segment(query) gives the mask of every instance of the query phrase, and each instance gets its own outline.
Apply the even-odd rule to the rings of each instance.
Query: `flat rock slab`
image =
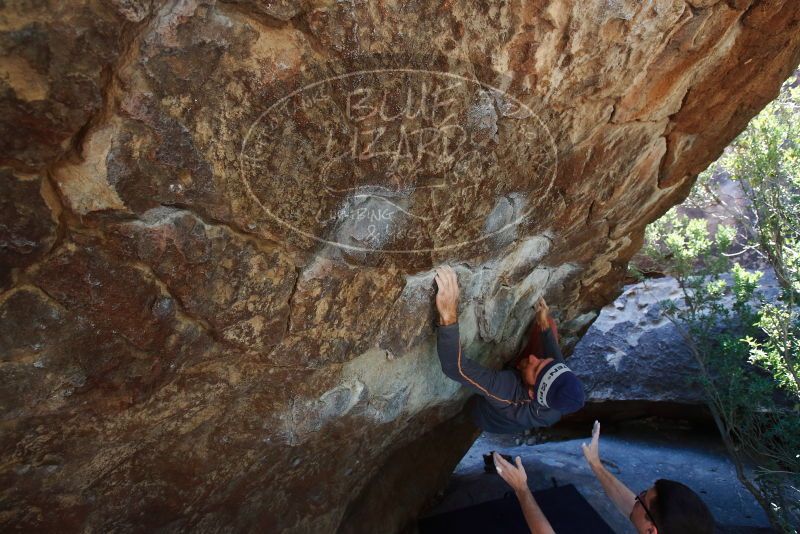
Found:
[[[712,437],[697,437],[678,430],[653,434],[628,430],[619,434],[601,435],[600,444],[601,458],[612,473],[636,493],[646,488],[659,478],[668,478],[683,482],[699,493],[726,532],[747,532],[751,529],[769,529],[769,522],[751,494],[738,482],[733,465],[724,453],[722,445]],[[521,456],[532,489],[552,487],[554,479],[558,484],[574,484],[578,490],[611,527],[620,534],[636,534],[632,524],[614,508],[586,463],[580,446],[585,440],[578,439],[527,446],[514,446],[514,437],[484,433],[461,460],[440,503],[425,515],[435,515],[501,497],[511,489],[497,474],[484,472],[483,454],[493,450],[516,457]]]

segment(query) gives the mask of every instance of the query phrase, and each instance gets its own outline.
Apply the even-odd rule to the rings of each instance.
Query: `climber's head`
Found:
[[[574,373],[563,363],[557,362],[551,358],[541,359],[532,354],[520,360],[516,367],[521,373],[524,383],[529,387],[533,388],[534,397],[541,406],[557,409],[564,414],[573,413],[583,407],[585,400],[585,395],[582,384]]]
[[[534,387],[542,368],[554,360],[551,358],[541,359],[532,354],[519,360],[516,366],[522,375],[523,381],[528,387]]]
[[[712,534],[715,530],[715,524],[713,516],[704,502],[694,491],[680,482],[664,479],[659,479],[649,488],[641,492],[637,497],[632,511],[630,515],[630,519],[640,534],[666,534],[675,533],[698,534]]]

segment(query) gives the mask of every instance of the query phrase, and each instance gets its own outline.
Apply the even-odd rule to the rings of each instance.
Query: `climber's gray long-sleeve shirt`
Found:
[[[531,398],[519,372],[515,370],[506,370],[494,371],[472,361],[461,354],[458,323],[437,327],[437,349],[443,373],[448,377],[461,383],[480,395],[473,410],[473,420],[482,430],[498,433],[516,433],[535,427],[549,426],[560,420],[561,414],[558,410],[544,407]],[[552,357],[558,361],[563,359],[553,332],[548,329],[542,332],[542,341],[546,357]]]

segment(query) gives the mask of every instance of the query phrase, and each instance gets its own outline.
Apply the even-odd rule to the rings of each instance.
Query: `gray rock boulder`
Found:
[[[675,278],[665,277],[628,285],[616,300],[602,309],[597,319],[577,344],[570,360],[570,366],[584,382],[588,401],[594,403],[613,401],[647,401],[657,403],[704,404],[703,392],[697,380],[699,369],[686,342],[664,313],[661,302],[668,299],[681,301],[682,293]],[[761,280],[760,291],[768,299],[776,297],[777,285],[773,272],[766,272]]]
[[[686,387],[694,382],[699,369],[688,348],[677,329],[666,317],[659,302],[666,299],[678,299],[681,294],[676,280],[672,278],[649,279],[641,283],[627,286],[617,300],[603,308],[597,319],[577,345],[569,364],[585,384],[588,402],[632,401],[675,402],[693,404],[703,404],[703,392],[699,386]]]

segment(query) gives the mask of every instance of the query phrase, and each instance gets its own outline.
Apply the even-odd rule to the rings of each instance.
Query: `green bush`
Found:
[[[711,412],[742,483],[750,490],[767,513],[773,526],[785,532],[796,532],[800,523],[800,312],[800,112],[798,91],[785,87],[780,97],[765,108],[748,126],[717,163],[716,171],[726,173],[740,185],[748,204],[734,211],[735,226],[719,225],[712,236],[705,220],[680,216],[675,208],[647,228],[643,254],[677,279],[683,293],[679,300],[662,303],[666,312],[686,340],[702,372],[698,380],[705,392]],[[748,271],[732,260],[732,246],[757,252],[775,273],[780,287],[778,298],[768,302],[757,288],[763,273]],[[700,175],[698,192],[691,195],[695,206],[716,199],[710,170]]]
[[[711,237],[704,220],[670,216],[665,223],[656,223],[659,240],[649,242],[649,249],[677,280],[682,291],[682,299],[662,303],[663,309],[684,337],[702,371],[698,380],[705,392],[708,404],[727,449],[735,463],[739,478],[766,510],[773,526],[787,532],[796,532],[800,504],[796,488],[800,486],[800,409],[797,385],[790,375],[797,368],[784,354],[798,355],[798,335],[797,309],[793,310],[794,327],[786,330],[786,305],[766,302],[757,288],[763,273],[747,271],[725,255],[732,241],[732,229],[723,226]]]

